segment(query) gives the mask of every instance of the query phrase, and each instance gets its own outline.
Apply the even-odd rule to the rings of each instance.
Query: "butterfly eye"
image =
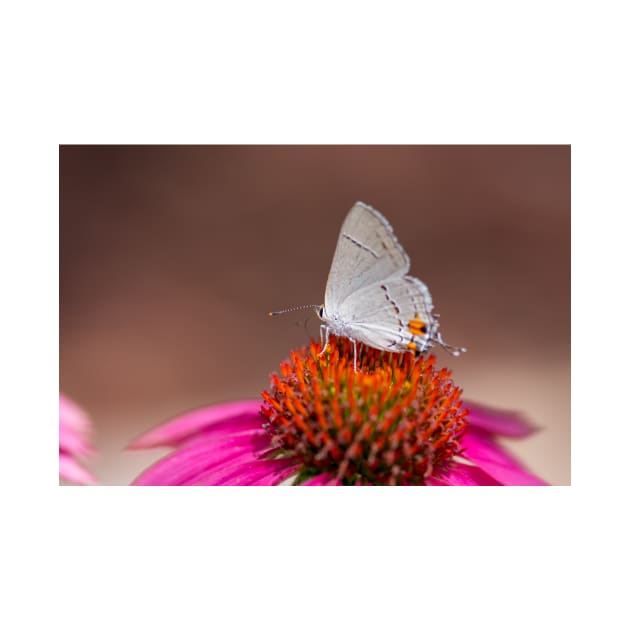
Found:
[[[323,315],[324,307],[323,305],[319,307],[318,312],[318,316],[321,318],[319,319],[323,319]]]

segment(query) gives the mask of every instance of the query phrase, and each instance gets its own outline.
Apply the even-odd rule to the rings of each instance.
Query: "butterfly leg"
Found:
[[[354,371],[356,374],[357,370],[357,351],[356,340],[352,339],[351,339],[354,349]]]
[[[329,342],[329,338],[330,330],[328,326],[323,323],[320,327],[320,340],[323,347],[321,351],[318,356],[322,356],[325,352],[327,348]]]

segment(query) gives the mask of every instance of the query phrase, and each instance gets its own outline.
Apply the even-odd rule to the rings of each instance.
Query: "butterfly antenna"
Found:
[[[440,332],[438,332],[435,337],[435,341],[445,350],[451,354],[451,355],[456,357],[460,355],[468,350],[464,347],[456,347],[445,343],[443,340]]]
[[[285,309],[277,311],[273,311],[269,312],[269,316],[275,316],[290,312],[312,308],[320,308],[322,304],[317,304],[315,305],[310,305],[298,306]]]

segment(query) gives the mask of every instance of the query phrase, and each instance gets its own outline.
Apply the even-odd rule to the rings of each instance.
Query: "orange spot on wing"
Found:
[[[409,321],[408,326],[409,331],[414,335],[421,335],[425,334],[427,330],[425,322],[417,318],[416,318]]]
[[[407,345],[407,346],[410,350],[414,351],[417,349],[417,345],[413,342],[409,342]]]

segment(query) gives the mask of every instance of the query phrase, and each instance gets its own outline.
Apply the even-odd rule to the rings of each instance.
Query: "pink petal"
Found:
[[[208,434],[213,433],[227,435],[251,428],[261,427],[263,422],[260,412],[261,402],[245,400],[207,407],[197,409],[176,417],[135,439],[127,448],[132,449],[152,448],[159,446],[178,446],[190,439],[195,438],[202,432]]]
[[[269,438],[263,431],[257,429],[246,433],[217,440],[209,440],[181,448],[158,461],[145,471],[131,485],[152,485],[156,486],[175,485],[192,485],[198,477],[208,473],[212,469],[223,469],[226,465],[230,466],[242,457],[248,460],[255,460],[257,454],[268,445]]]
[[[342,483],[331,473],[321,473],[300,484],[304,486],[308,485],[317,486],[338,486]],[[358,480],[355,485],[374,485],[365,481]]]
[[[260,448],[267,448],[271,445],[268,435],[264,441],[262,436],[266,434],[261,427],[261,423],[257,420],[256,423],[236,421],[233,426],[223,426],[215,425],[210,429],[205,430],[184,440],[175,447],[181,448],[212,443],[216,443],[233,438],[237,438],[248,435],[260,436]]]
[[[446,473],[442,473],[437,477],[431,478],[427,480],[427,485],[473,486],[493,486],[502,485],[495,479],[491,477],[478,467],[456,462],[452,466]]]
[[[470,410],[467,419],[471,425],[484,430],[490,433],[512,437],[524,437],[529,435],[537,429],[530,424],[519,414],[515,412],[498,410],[475,403],[470,403],[466,402],[464,406]]]
[[[59,432],[59,449],[71,454],[80,455],[88,455],[93,452],[93,450],[88,441],[74,430],[60,423]]]
[[[88,434],[91,424],[87,414],[73,401],[61,393],[59,395],[59,412],[60,424],[80,434]]]
[[[330,473],[322,473],[315,476],[300,484],[304,486],[319,486],[328,485],[328,483],[334,476]]]
[[[96,480],[87,469],[86,469],[77,461],[72,457],[68,455],[60,453],[59,460],[59,475],[63,480],[82,484],[95,484]]]
[[[300,465],[296,465],[288,468],[283,468],[277,471],[275,470],[254,482],[248,485],[257,485],[274,486],[287,479],[299,471]]]
[[[465,449],[463,456],[475,464],[504,485],[519,486],[528,485],[549,485],[534,475],[526,471],[523,465],[501,448],[487,433],[471,428],[464,437],[462,443]]]
[[[72,400],[60,393],[59,396],[59,444],[60,450],[73,454],[80,455],[89,455],[93,450],[87,438],[91,428],[91,423],[86,413]]]
[[[203,478],[198,480],[195,485],[222,485],[229,486],[256,485],[273,485],[289,477],[297,469],[295,460],[287,458],[272,460],[252,460],[248,462],[241,462],[229,468],[220,469],[212,472]]]
[[[205,483],[209,477],[216,478],[222,475],[227,476],[239,471],[247,469],[253,462],[264,459],[264,451],[262,450],[255,452],[248,448],[231,454],[228,458],[221,458],[211,465],[206,467],[187,480],[185,485],[216,485],[218,484]]]

